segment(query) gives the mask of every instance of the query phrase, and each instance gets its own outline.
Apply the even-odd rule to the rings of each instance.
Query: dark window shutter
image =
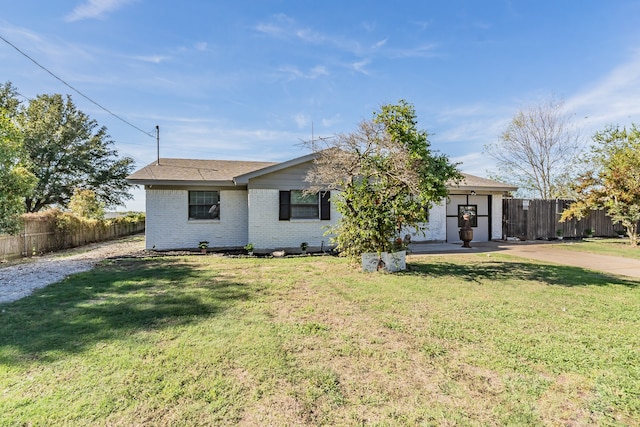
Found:
[[[280,191],[279,196],[279,220],[290,220],[290,191]]]
[[[324,191],[326,192],[321,192],[321,206],[320,219],[323,220],[330,220],[330,191]]]

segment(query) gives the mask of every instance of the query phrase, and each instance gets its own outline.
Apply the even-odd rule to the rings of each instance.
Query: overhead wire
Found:
[[[114,113],[77,89],[67,82],[42,65],[26,53],[1,35],[0,34],[0,39],[12,47],[17,51],[43,70],[90,102],[109,114],[133,128],[150,137],[154,137],[154,135],[150,132],[145,131],[118,115]]]

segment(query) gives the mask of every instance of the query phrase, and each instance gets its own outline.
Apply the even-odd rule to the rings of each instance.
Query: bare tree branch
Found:
[[[502,181],[517,185],[523,190],[519,191],[528,196],[534,195],[541,198],[566,197],[570,191],[567,185],[567,175],[577,175],[574,171],[579,156],[583,150],[580,134],[571,121],[571,116],[564,111],[563,103],[552,98],[542,103],[518,112],[500,136],[499,141],[485,146],[485,152],[496,160],[498,173],[492,175]]]

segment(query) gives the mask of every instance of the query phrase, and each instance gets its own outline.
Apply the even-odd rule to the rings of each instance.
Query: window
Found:
[[[464,214],[468,215],[471,227],[477,227],[477,205],[458,205],[458,226],[461,227],[464,225]]]
[[[280,191],[280,207],[279,220],[302,219],[313,219],[330,220],[330,206],[329,201],[330,195],[329,191],[318,193],[307,193],[301,190],[293,190],[289,191]]]
[[[210,219],[220,219],[220,196],[218,191],[189,191],[189,220]]]
[[[317,219],[319,216],[319,200],[318,193],[306,193],[300,190],[292,190],[290,193],[290,218],[305,219]]]

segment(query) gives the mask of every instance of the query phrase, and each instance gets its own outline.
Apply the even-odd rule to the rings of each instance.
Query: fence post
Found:
[[[23,249],[22,253],[24,257],[27,257],[28,256],[27,245],[27,222],[25,221],[23,221]]]

